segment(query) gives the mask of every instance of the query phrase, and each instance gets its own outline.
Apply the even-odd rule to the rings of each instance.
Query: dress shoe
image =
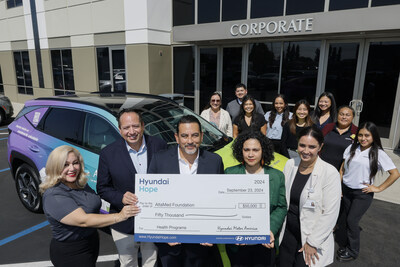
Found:
[[[337,256],[337,260],[341,262],[346,262],[351,261],[356,259],[356,258],[350,255],[348,251],[346,251],[341,254]]]
[[[345,251],[346,253],[346,248],[344,247],[340,247],[337,251],[337,255],[339,256],[343,254]]]

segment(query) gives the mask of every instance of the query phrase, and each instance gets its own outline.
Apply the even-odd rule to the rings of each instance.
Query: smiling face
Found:
[[[305,135],[300,138],[298,144],[298,152],[302,161],[303,162],[309,164],[313,163],[317,158],[318,154],[322,147],[315,138],[310,135]]]
[[[216,95],[212,95],[210,101],[210,105],[213,110],[219,110],[221,106],[221,99],[219,95],[215,94]]]
[[[284,100],[281,97],[277,97],[274,102],[274,107],[279,114],[283,112],[285,108],[285,104]]]
[[[246,114],[252,114],[252,113],[254,110],[254,105],[252,101],[251,100],[247,100],[247,101],[243,103],[243,108]]]
[[[63,183],[68,185],[69,184],[74,184],[76,181],[80,173],[81,167],[79,159],[73,152],[70,152],[67,157],[67,159],[64,165],[64,168],[61,174],[62,180]]]
[[[256,139],[249,139],[244,142],[242,151],[245,164],[249,167],[260,166],[262,157],[262,148],[260,142]]]
[[[296,116],[299,118],[297,119],[301,119],[303,120],[308,116],[309,112],[306,105],[304,104],[300,104],[302,105],[299,105],[296,111],[295,110]]]
[[[203,136],[203,134],[200,129],[198,124],[194,122],[192,123],[181,123],[179,126],[179,133],[175,133],[176,142],[178,143],[180,151],[181,151],[184,156],[188,155],[192,155],[196,154],[202,142]]]
[[[338,124],[340,128],[346,128],[350,126],[352,122],[354,116],[352,110],[346,107],[342,108],[341,108],[338,113]]]
[[[373,139],[371,132],[364,128],[359,130],[357,138],[358,138],[358,142],[360,143],[361,149],[362,150],[368,149],[368,148],[372,146],[374,140]]]
[[[319,101],[318,104],[318,105],[321,110],[322,111],[326,111],[330,109],[331,105],[331,100],[326,96],[322,96]]]
[[[129,112],[122,114],[119,120],[120,120],[120,133],[121,135],[125,140],[131,148],[137,151],[139,150],[142,143],[144,131],[144,124],[140,122],[138,113],[133,112]]]

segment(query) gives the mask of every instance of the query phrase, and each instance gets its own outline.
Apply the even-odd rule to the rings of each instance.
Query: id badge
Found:
[[[307,199],[303,207],[303,208],[314,209],[315,209],[316,203],[314,200],[308,199]]]

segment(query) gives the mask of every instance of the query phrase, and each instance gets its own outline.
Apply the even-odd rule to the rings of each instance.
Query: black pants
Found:
[[[51,261],[55,267],[68,267],[72,266],[77,267],[92,267],[96,266],[96,263],[99,252],[99,236],[97,231],[86,239],[81,240],[77,241],[66,241],[62,242],[58,241],[53,238],[50,244],[50,257]]]
[[[345,221],[346,223],[346,231],[340,231],[337,233],[339,240],[345,240],[344,246],[347,247],[348,252],[354,257],[358,256],[360,248],[360,232],[359,223],[362,217],[371,205],[373,199],[374,193],[369,193],[367,194],[362,192],[361,189],[353,189],[346,187],[348,186],[343,185],[342,189],[343,193],[343,198],[342,202],[343,206],[343,210],[346,217]],[[344,235],[346,236],[339,236]]]
[[[250,245],[242,246],[232,245],[228,245],[226,250],[232,267],[271,267],[275,266],[275,257],[276,253],[275,248],[269,249],[261,245]]]
[[[301,238],[299,234],[294,234],[286,227],[284,235],[281,243],[279,249],[279,257],[280,267],[306,267],[306,266],[302,252],[298,252],[302,246],[301,242]]]
[[[217,246],[215,245],[211,247],[203,246],[199,244],[182,244],[174,246],[170,246],[166,243],[155,243],[158,248],[158,254],[161,261],[163,267],[209,267],[220,266],[222,265]]]

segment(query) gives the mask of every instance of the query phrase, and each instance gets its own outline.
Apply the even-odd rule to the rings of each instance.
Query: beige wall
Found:
[[[86,47],[82,48],[76,48],[72,49],[72,58],[73,64],[74,74],[75,92],[89,92],[98,91],[97,71],[96,56],[96,52],[95,47]]]

